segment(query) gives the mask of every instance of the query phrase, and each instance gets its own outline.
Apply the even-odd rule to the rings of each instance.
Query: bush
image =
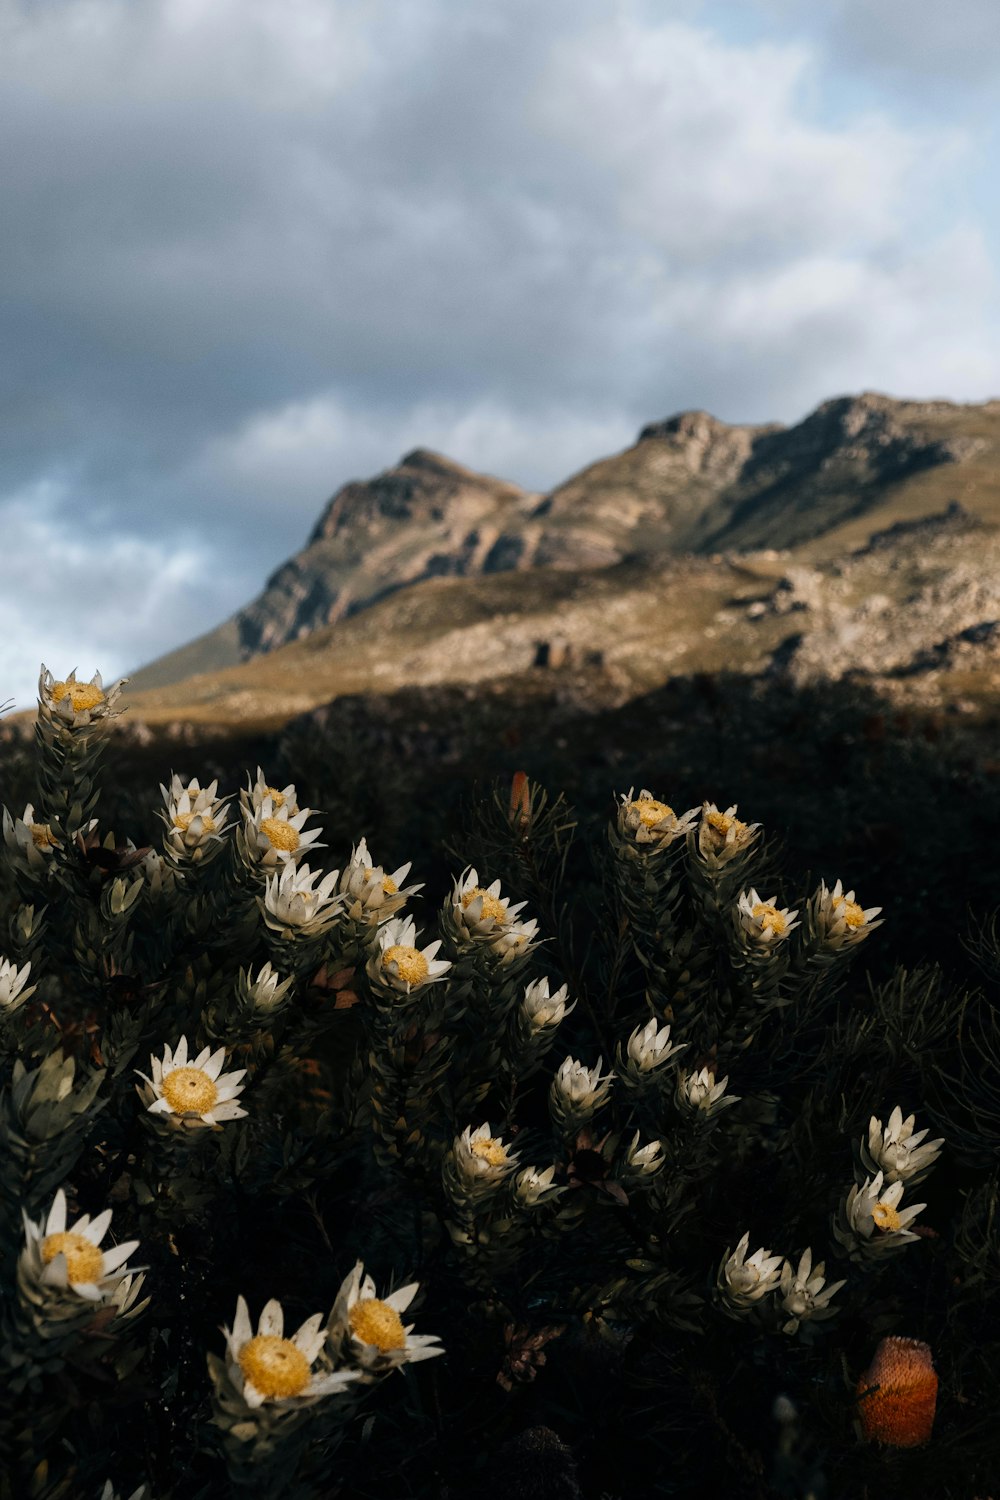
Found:
[[[160,847],[135,844],[98,823],[101,765],[119,689],[42,674],[31,805],[3,815],[3,957],[0,961],[0,1252],[4,1256],[0,1496],[150,1495],[407,1496],[974,1495],[997,1473],[1000,1035],[990,989],[957,994],[935,966],[865,981],[857,960],[878,942],[879,913],[836,880],[790,902],[762,827],[710,802],[679,813],[644,790],[620,796],[601,847],[579,846],[571,808],[518,774],[453,829],[454,848],[477,855],[442,895],[433,934],[415,927],[409,864],[387,873],[360,840],[334,871],[318,868],[323,835],[291,785],[274,788],[259,769],[234,800],[193,779],[164,785]],[[990,988],[1000,975],[997,925],[985,924],[970,946]]]

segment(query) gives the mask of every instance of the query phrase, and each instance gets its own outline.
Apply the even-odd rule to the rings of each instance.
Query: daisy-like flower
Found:
[[[254,1333],[246,1300],[239,1295],[232,1329],[223,1326],[229,1377],[249,1408],[256,1409],[269,1402],[303,1405],[341,1391],[358,1377],[353,1370],[312,1369],[326,1341],[327,1330],[323,1328],[323,1313],[317,1313],[308,1318],[291,1338],[284,1338],[284,1314],[280,1303],[273,1298],[264,1306]]]
[[[801,1256],[797,1268],[787,1258],[782,1265],[778,1291],[781,1311],[786,1317],[780,1328],[785,1334],[796,1334],[802,1322],[824,1320],[834,1316],[837,1310],[829,1305],[833,1297],[846,1283],[844,1279],[827,1285],[825,1279],[825,1262],[813,1266],[811,1248],[807,1248]]]
[[[338,889],[345,898],[347,917],[352,920],[384,921],[400,909],[411,896],[423,889],[421,884],[405,887],[405,880],[412,866],[409,862],[387,874],[382,867],[374,865],[366,841],[363,837],[352,850],[351,857],[341,875]]]
[[[40,673],[38,695],[40,708],[67,727],[75,729],[87,726],[98,720],[116,716],[115,706],[127,679],[121,679],[105,690],[100,672],[95,673],[89,683],[77,680],[75,668],[65,680],[56,680],[43,663]]]
[[[500,1137],[493,1137],[487,1122],[474,1130],[469,1126],[455,1139],[452,1150],[452,1158],[460,1178],[467,1187],[494,1186],[505,1179],[518,1164],[518,1157],[509,1150]]]
[[[525,1207],[533,1207],[542,1202],[549,1201],[567,1190],[562,1186],[555,1184],[556,1167],[553,1165],[541,1171],[532,1165],[522,1169],[515,1178],[514,1190],[517,1201]]]
[[[325,847],[320,841],[321,828],[305,829],[304,825],[313,812],[309,807],[290,813],[287,803],[276,808],[270,796],[266,796],[257,808],[244,811],[243,842],[249,861],[260,867],[270,868],[282,863],[297,861],[306,853]]]
[[[849,1248],[855,1257],[872,1258],[894,1251],[919,1238],[908,1227],[927,1205],[922,1203],[900,1210],[900,1203],[905,1187],[901,1180],[886,1186],[883,1173],[879,1171],[874,1178],[868,1179],[860,1186],[854,1186],[847,1195],[834,1222],[835,1233],[840,1242]]]
[[[621,796],[617,817],[619,834],[641,848],[650,851],[665,849],[688,833],[696,825],[701,809],[695,808],[678,815],[670,805],[656,799],[650,791],[643,788],[635,799],[631,788],[628,793]]]
[[[138,1248],[139,1241],[132,1240],[104,1250],[100,1246],[112,1220],[112,1211],[107,1209],[93,1219],[85,1213],[67,1230],[67,1203],[64,1191],[61,1187],[57,1192],[45,1221],[36,1223],[24,1215],[25,1245],[22,1255],[22,1267],[27,1276],[36,1283],[59,1292],[70,1292],[90,1303],[110,1300],[118,1284],[129,1274],[125,1263],[132,1252]]]
[[[45,871],[55,849],[60,846],[49,824],[35,820],[33,804],[27,804],[22,817],[14,819],[5,807],[2,811],[2,823],[4,843],[14,863],[33,874],[39,874]]]
[[[855,900],[855,891],[844,892],[839,878],[831,891],[822,880],[810,903],[810,916],[813,929],[825,947],[833,950],[855,945],[881,924],[881,920],[874,920],[882,910],[881,906],[865,909]]]
[[[770,946],[787,938],[793,929],[801,924],[795,920],[798,911],[776,907],[774,898],[761,898],[752,887],[749,892],[742,892],[738,899],[736,914],[739,927],[755,945],[762,947]]]
[[[258,899],[267,927],[284,938],[315,937],[327,931],[336,919],[343,905],[343,898],[335,892],[340,871],[333,871],[321,878],[319,872],[313,873],[307,863],[299,865],[290,860],[284,863],[280,871],[266,878],[264,896]]]
[[[716,1282],[717,1299],[722,1309],[732,1317],[745,1317],[767,1296],[776,1291],[780,1282],[783,1259],[780,1255],[774,1256],[766,1249],[760,1248],[748,1256],[749,1232],[742,1236],[735,1250],[723,1256]]]
[[[487,887],[481,886],[476,868],[470,867],[455,881],[448,911],[448,927],[458,947],[471,945],[486,946],[505,963],[525,955],[530,949],[537,934],[537,923],[534,919],[519,921],[518,915],[527,903],[521,902],[511,906],[510,898],[500,896],[501,884],[497,880]]]
[[[160,814],[167,830],[163,845],[176,860],[195,863],[203,861],[218,853],[222,842],[222,834],[228,815],[227,800],[217,797],[218,782],[214,781],[202,788],[197,777],[186,782],[174,774],[169,788],[161,784],[160,790],[165,804],[165,811]]]
[[[260,810],[265,800],[270,800],[272,807],[275,811],[283,810],[291,817],[299,812],[296,789],[293,783],[279,789],[269,783],[263,770],[258,766],[255,781],[251,782],[248,775],[247,787],[241,790],[240,801],[244,812],[251,815]]]
[[[400,1288],[383,1299],[378,1298],[373,1278],[365,1273],[363,1263],[359,1261],[341,1285],[331,1317],[331,1340],[345,1356],[367,1373],[376,1374],[445,1353],[437,1336],[412,1334],[413,1325],[404,1325],[402,1317],[419,1290],[419,1283],[412,1283]]]
[[[867,1139],[861,1142],[861,1155],[864,1166],[871,1173],[882,1171],[885,1183],[901,1182],[912,1187],[924,1179],[937,1162],[945,1138],[925,1142],[929,1129],[914,1133],[915,1115],[911,1114],[904,1119],[900,1106],[895,1106],[886,1125],[873,1116],[870,1121]]]
[[[243,1089],[244,1069],[222,1073],[226,1050],[223,1046],[213,1052],[207,1046],[189,1062],[187,1037],[182,1035],[175,1052],[165,1045],[162,1059],[151,1056],[151,1077],[139,1072],[144,1083],[136,1088],[148,1112],[162,1118],[172,1127],[194,1129],[217,1126],[222,1122],[244,1117],[246,1112],[237,1101]]]
[[[717,867],[723,865],[747,850],[758,837],[761,825],[757,823],[746,823],[737,817],[737,804],[732,805],[722,812],[713,802],[705,802],[702,807],[695,840],[697,850],[706,862]]]
[[[717,1082],[714,1070],[704,1066],[701,1070],[688,1072],[678,1069],[675,1097],[678,1106],[682,1112],[690,1116],[711,1119],[723,1109],[739,1101],[739,1096],[727,1095],[728,1075]]]
[[[607,1103],[610,1096],[614,1077],[613,1073],[602,1074],[600,1061],[592,1068],[588,1068],[581,1062],[568,1055],[560,1065],[551,1083],[549,1095],[550,1111],[555,1122],[565,1131],[573,1133]]]
[[[30,961],[24,964],[20,969],[12,962],[0,957],[0,1012],[11,1013],[18,1008],[35,992],[36,986],[26,988],[31,968]]]
[[[643,1026],[636,1027],[628,1039],[624,1054],[619,1043],[618,1052],[618,1062],[619,1070],[628,1082],[635,1084],[643,1083],[653,1072],[680,1052],[686,1044],[671,1043],[671,1028],[669,1024],[661,1026],[654,1017]]]
[[[370,979],[378,988],[406,995],[422,990],[427,985],[441,980],[452,966],[449,962],[437,959],[436,955],[441,946],[441,940],[436,940],[422,949],[417,946],[418,931],[412,918],[391,918],[378,929],[376,945],[365,969]]]

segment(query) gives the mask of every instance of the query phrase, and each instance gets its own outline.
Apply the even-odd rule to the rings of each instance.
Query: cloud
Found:
[[[0,523],[23,529],[35,495],[51,568],[71,568],[87,533],[96,547],[136,545],[132,566],[155,570],[160,606],[133,638],[153,655],[231,611],[304,536],[327,495],[344,480],[379,470],[419,443],[538,488],[628,439],[643,421],[703,404],[725,417],[792,417],[836,389],[882,383],[917,394],[987,395],[996,385],[996,297],[990,255],[972,204],[954,209],[952,185],[981,169],[981,145],[967,129],[870,107],[823,114],[824,56],[816,40],[736,40],[682,8],[587,0],[505,0],[501,5],[456,7],[445,0],[191,0],[0,0],[0,77],[4,138],[0,343],[8,361],[0,481]],[[69,641],[112,639],[91,596],[65,594],[44,604]],[[41,596],[15,575],[2,606],[28,649],[42,631]],[[822,24],[849,20],[846,0]]]

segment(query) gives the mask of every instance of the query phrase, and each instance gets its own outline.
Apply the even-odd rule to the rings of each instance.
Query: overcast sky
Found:
[[[700,406],[727,420],[796,420],[826,396],[864,389],[974,401],[1000,395],[997,172],[1000,65],[996,0],[428,0],[0,0],[0,436],[0,696],[30,703],[39,665],[120,674],[214,625],[255,594],[273,567],[300,546],[328,496],[345,480],[377,473],[418,443],[539,490],[632,440],[641,423]]]

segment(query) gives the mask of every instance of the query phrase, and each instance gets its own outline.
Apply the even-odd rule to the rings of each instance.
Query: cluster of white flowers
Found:
[[[642,789],[637,798],[633,798],[633,788],[621,796],[618,811],[618,831],[621,836],[647,852],[663,850],[686,836],[699,820],[700,809],[694,808],[678,816],[668,804],[656,799],[650,791]]]
[[[743,892],[739,895],[736,911],[737,927],[756,946],[767,947],[787,939],[792,930],[801,924],[796,921],[797,911],[778,907],[775,903],[775,898],[761,898],[752,887],[748,892]]]
[[[246,1112],[238,1102],[246,1069],[222,1073],[226,1051],[224,1046],[213,1052],[207,1047],[189,1062],[187,1037],[182,1036],[175,1050],[165,1045],[162,1058],[150,1057],[151,1076],[138,1072],[144,1083],[135,1087],[146,1110],[170,1128],[181,1130],[199,1130],[244,1117]]]
[[[448,927],[458,948],[472,945],[488,948],[495,957],[507,964],[527,955],[537,938],[538,925],[535,919],[521,921],[518,916],[526,903],[511,904],[509,898],[501,896],[501,882],[495,881],[487,887],[480,885],[477,869],[469,867],[455,882],[446,910],[449,920]]]
[[[839,878],[831,891],[822,880],[810,903],[810,916],[812,928],[824,947],[833,950],[856,945],[882,923],[876,919],[883,908],[877,907],[863,909],[855,899],[855,891],[844,892]]]
[[[843,1280],[827,1284],[824,1262],[813,1265],[811,1247],[803,1252],[797,1264],[762,1247],[748,1255],[749,1232],[742,1236],[735,1249],[723,1256],[716,1282],[716,1299],[721,1308],[731,1317],[744,1318],[764,1309],[767,1300],[775,1296],[779,1325],[785,1334],[795,1334],[803,1323],[824,1320],[834,1315],[837,1310],[830,1305],[834,1296],[847,1283]]]
[[[418,932],[412,918],[390,918],[378,929],[376,942],[366,968],[369,979],[377,989],[407,995],[421,991],[428,985],[442,979],[453,965],[436,957],[441,945],[440,938],[422,948],[417,947]]]

